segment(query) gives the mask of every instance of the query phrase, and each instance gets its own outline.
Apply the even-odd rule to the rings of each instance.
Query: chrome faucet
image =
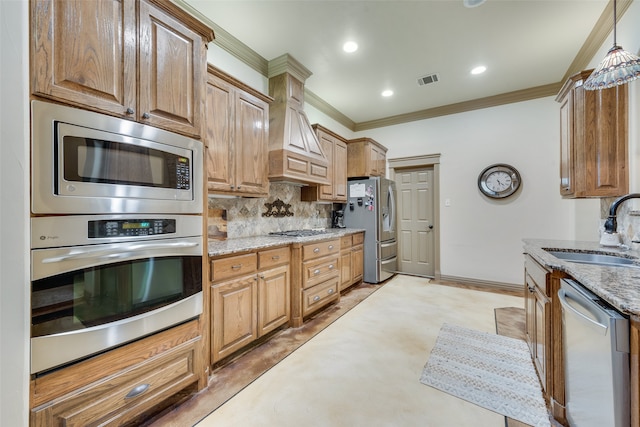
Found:
[[[640,198],[640,193],[633,193],[621,197],[617,199],[611,204],[608,218],[605,222],[604,227],[604,231],[608,234],[612,234],[617,232],[617,220],[616,216],[617,214],[617,210],[620,204],[629,199],[636,198]]]

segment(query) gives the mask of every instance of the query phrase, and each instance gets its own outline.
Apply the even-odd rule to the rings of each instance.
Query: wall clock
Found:
[[[519,172],[512,166],[505,164],[494,164],[484,169],[480,174],[478,178],[478,186],[481,192],[488,197],[498,199],[507,197],[515,193],[521,185],[521,178]]]

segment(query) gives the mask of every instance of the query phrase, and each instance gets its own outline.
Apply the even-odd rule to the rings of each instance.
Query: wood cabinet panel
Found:
[[[213,32],[169,2],[139,0],[99,0],[92,2],[77,0],[36,0],[32,9],[31,88],[34,94],[89,109],[144,123],[198,138],[201,134],[206,64],[206,43],[212,40]]]
[[[387,148],[370,138],[359,138],[347,141],[347,174],[348,178],[357,177],[386,176],[386,154]]]
[[[337,275],[334,276],[316,286],[302,290],[303,295],[302,299],[303,303],[302,308],[302,315],[305,316],[312,313],[333,301],[338,300],[340,295],[339,290],[339,279]]]
[[[248,87],[209,64],[206,89],[205,145],[207,146],[207,180],[209,193],[227,193],[253,197],[266,196],[269,188],[268,173],[268,124],[270,98]]]
[[[258,306],[258,336],[260,337],[274,330],[278,327],[287,323],[290,317],[290,273],[288,265],[284,265],[259,273],[258,294],[259,299]]]
[[[328,279],[328,277],[335,276],[339,270],[338,267],[338,256],[327,256],[319,259],[303,262],[303,289],[306,289],[316,285]]]
[[[302,247],[302,258],[304,261],[338,253],[340,249],[340,239],[334,239],[332,240],[324,241],[307,244]]]
[[[361,244],[359,245],[355,245],[352,249],[352,284],[363,281],[363,268],[364,254],[363,245]]]
[[[314,124],[313,127],[323,151],[328,161],[328,173],[327,177],[330,181],[330,185],[309,186],[301,188],[301,200],[306,201],[316,201],[320,200],[338,202],[345,202],[347,199],[347,148],[345,140],[343,138],[318,124]]]
[[[279,248],[267,250],[263,250],[258,253],[259,264],[259,268],[263,269],[282,264],[288,264],[290,260],[290,251],[289,247],[283,247]]]
[[[628,86],[624,85],[602,90],[588,91],[584,89],[583,84],[593,70],[586,70],[569,78],[556,99],[560,104],[560,192],[565,197],[579,198],[586,197],[609,197],[620,196],[628,193],[629,182],[628,159]]]
[[[212,322],[211,326],[212,336],[211,345],[212,343],[211,359],[212,363],[218,361],[250,343],[257,338],[257,276],[253,274],[211,286],[211,302]]]
[[[246,274],[257,271],[257,254],[255,253],[248,254],[218,259],[211,260],[211,279],[215,281],[223,280],[228,278]]]

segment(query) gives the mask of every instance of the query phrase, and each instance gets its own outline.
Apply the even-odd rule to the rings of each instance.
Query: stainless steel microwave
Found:
[[[203,210],[203,147],[201,142],[176,134],[135,122],[75,108],[42,101],[32,101],[32,213],[37,214],[95,214],[144,213],[201,214]]]

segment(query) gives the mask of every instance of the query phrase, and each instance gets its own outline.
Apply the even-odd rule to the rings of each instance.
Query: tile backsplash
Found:
[[[331,217],[332,203],[300,202],[301,187],[295,184],[283,183],[271,183],[269,198],[221,198],[211,194],[208,199],[208,206],[210,213],[222,209],[226,210],[226,224],[227,238],[237,238],[263,235],[273,231],[278,231],[309,228],[327,228],[331,226]],[[261,215],[269,210],[264,203],[272,203],[278,199],[292,206],[288,209],[293,212],[293,216],[283,217],[265,217]]]

